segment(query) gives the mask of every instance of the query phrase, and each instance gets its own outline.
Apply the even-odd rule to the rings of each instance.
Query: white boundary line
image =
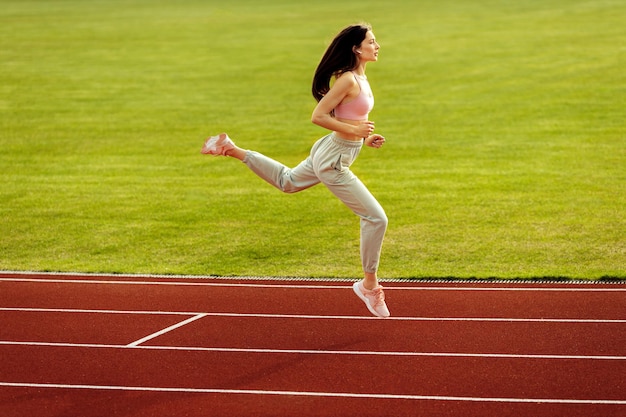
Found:
[[[75,279],[58,279],[36,278],[14,278],[0,277],[0,281],[11,282],[29,282],[52,283],[83,284],[116,285],[139,285],[172,286],[195,286],[218,287],[240,287],[263,288],[292,288],[315,289],[345,289],[352,288],[351,286],[335,285],[318,285],[296,284],[258,284],[236,283],[225,283],[209,282],[191,281],[187,282],[181,281],[147,281],[139,280],[135,281],[129,280],[101,280],[83,279],[79,278]]]
[[[562,360],[606,360],[621,361],[626,360],[626,356],[582,355],[524,354],[480,353],[436,352],[415,352],[383,351],[323,350],[301,349],[274,349],[252,348],[209,347],[142,345],[91,344],[56,342],[2,341],[1,341],[0,346],[23,346],[46,347],[81,348],[106,349],[134,349],[164,351],[237,353],[276,354],[293,354],[363,356],[417,357],[482,358],[517,359]]]
[[[236,313],[204,312],[179,312],[157,311],[111,310],[71,309],[51,308],[31,308],[9,307],[0,307],[0,312],[27,312],[60,313],[99,314],[157,315],[170,315],[201,316],[189,319],[185,322],[196,320],[202,317],[224,317],[298,319],[335,320],[367,320],[390,321],[410,321],[475,322],[512,322],[535,323],[585,323],[618,324],[626,323],[626,319],[580,319],[558,318],[516,318],[462,317],[390,317],[382,319],[374,316],[299,315],[293,314]]]
[[[118,314],[141,315],[175,315],[192,316],[200,314],[212,314],[214,313],[184,312],[154,311],[128,310],[117,310],[85,309],[72,309],[50,308],[31,308],[9,307],[0,307],[0,311],[17,312],[40,312],[63,313],[77,313],[100,314]]]
[[[305,281],[340,282],[354,282],[355,279],[322,277],[257,276],[228,276],[206,275],[164,274],[136,273],[98,273],[90,272],[30,271],[0,270],[0,275],[7,274],[29,276],[35,275],[52,276],[75,276],[146,278],[167,279],[184,278],[182,279],[235,280],[276,281]],[[546,284],[569,285],[589,284],[594,285],[605,285],[626,284],[626,277],[608,277],[610,280],[594,279],[585,279],[556,276],[552,277],[500,278],[495,277],[479,278],[457,278],[453,277],[441,278],[380,278],[380,282],[416,283],[459,283],[482,284],[522,284],[527,285]]]
[[[175,281],[154,281],[108,280],[76,279],[19,278],[0,277],[0,282],[28,282],[51,283],[80,284],[117,285],[150,285],[173,286],[192,286],[270,288],[316,289],[350,289],[352,286],[334,285],[304,284],[267,284],[202,282],[196,281],[191,282]],[[385,290],[453,291],[525,291],[548,292],[626,292],[626,286],[619,288],[596,288],[585,287],[553,288],[521,287],[467,287],[455,286],[451,287],[433,286],[391,286],[385,285]],[[457,282],[461,285],[474,285],[483,283],[474,281],[469,283]],[[497,285],[513,285],[517,282],[504,284],[501,282]],[[489,281],[483,284],[491,284]],[[386,283],[381,279],[382,284]],[[140,276],[130,278],[140,278]]]
[[[0,386],[11,387],[34,388],[77,389],[90,390],[108,390],[154,392],[196,393],[215,394],[227,394],[264,395],[322,397],[361,398],[375,399],[446,401],[471,402],[523,403],[577,404],[594,405],[626,405],[626,400],[586,399],[525,398],[474,397],[460,396],[445,396],[398,394],[364,393],[334,392],[294,391],[270,390],[201,388],[123,386],[107,385],[78,385],[72,384],[0,382]]]
[[[186,325],[187,324],[204,317],[208,314],[202,313],[204,314],[198,314],[194,316],[183,321],[173,325],[135,341],[127,345],[129,347],[134,347],[140,345],[145,342],[176,329]]]

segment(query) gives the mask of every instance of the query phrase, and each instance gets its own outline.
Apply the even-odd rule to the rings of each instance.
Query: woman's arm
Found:
[[[345,99],[351,99],[359,94],[360,88],[350,73],[345,73],[337,79],[327,94],[320,101],[312,113],[311,121],[315,124],[329,130],[340,132],[350,136],[366,137],[370,135],[374,128],[373,122],[366,121],[358,125],[354,125],[340,121],[331,116],[331,112]],[[356,88],[356,94],[353,92]]]

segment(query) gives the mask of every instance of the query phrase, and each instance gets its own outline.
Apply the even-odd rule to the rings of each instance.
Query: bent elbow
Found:
[[[328,120],[330,116],[329,114],[322,113],[315,111],[314,110],[311,117],[311,121],[312,123],[321,127],[327,127],[328,123]]]

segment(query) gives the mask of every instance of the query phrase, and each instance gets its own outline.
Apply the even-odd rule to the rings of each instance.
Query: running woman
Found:
[[[370,25],[360,24],[347,27],[336,36],[324,54],[315,72],[312,85],[312,93],[318,103],[313,112],[311,119],[313,123],[332,131],[314,144],[308,157],[294,168],[290,168],[257,152],[240,148],[224,133],[207,138],[201,152],[205,154],[229,156],[240,160],[261,178],[285,193],[295,193],[322,183],[360,218],[360,251],[364,278],[353,285],[354,292],[362,300],[373,315],[387,318],[390,314],[386,305],[383,287],[379,284],[377,274],[382,245],[388,222],[384,209],[350,169],[350,165],[355,161],[363,145],[379,149],[386,140],[382,135],[374,133],[374,122],[368,120],[368,116],[374,105],[374,98],[365,73],[367,63],[377,61],[380,47]]]

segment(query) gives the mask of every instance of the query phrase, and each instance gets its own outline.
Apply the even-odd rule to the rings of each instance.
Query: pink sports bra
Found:
[[[350,120],[367,120],[368,116],[374,105],[374,98],[369,84],[367,80],[360,77],[353,73],[355,79],[359,85],[360,89],[359,95],[354,99],[346,103],[343,103],[337,106],[334,110],[335,117]]]

